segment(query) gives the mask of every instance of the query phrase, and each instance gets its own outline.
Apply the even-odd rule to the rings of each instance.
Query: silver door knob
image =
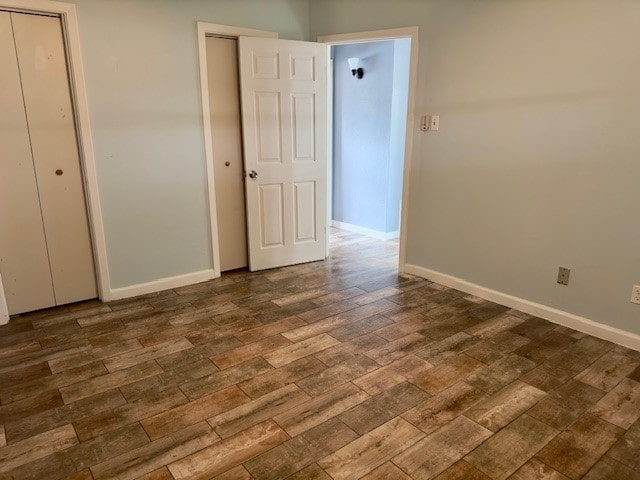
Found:
[[[251,170],[253,171],[250,171],[248,175],[251,179],[255,179],[258,175],[258,174],[255,170]]]

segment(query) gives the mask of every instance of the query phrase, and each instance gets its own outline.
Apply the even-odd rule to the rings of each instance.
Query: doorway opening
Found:
[[[248,266],[251,271],[273,268],[323,259],[326,248],[326,109],[326,48],[323,44],[271,38],[251,32],[234,31],[233,26],[218,29],[210,24],[199,24],[200,63],[205,133],[209,182],[214,273],[219,276],[221,272]],[[228,265],[229,245],[242,251],[244,258],[240,264]],[[221,42],[227,42],[225,62],[211,55]],[[223,70],[230,76],[224,88],[210,84]],[[229,191],[237,198],[235,213],[231,215]],[[210,34],[234,37],[231,41],[211,38]],[[233,116],[233,129],[225,128]],[[229,241],[226,237],[233,231],[238,233]],[[231,174],[230,182],[225,182],[226,172]],[[224,223],[225,219],[231,222],[232,229]],[[237,173],[232,172],[235,162]],[[241,215],[243,208],[246,220]]]
[[[329,79],[336,79],[340,76],[352,83],[346,83],[354,92],[344,98],[341,106],[338,99],[340,94],[335,92],[337,82],[329,83],[328,121],[329,143],[328,176],[330,207],[327,222],[332,229],[339,227],[381,239],[393,248],[397,245],[397,264],[399,273],[404,273],[406,260],[407,212],[413,143],[418,54],[418,27],[403,27],[394,29],[319,36],[318,41],[328,45],[332,58],[329,63]],[[388,140],[382,150],[390,152],[386,158],[386,170],[382,168],[382,177],[392,181],[385,183],[385,197],[375,190],[372,180],[373,166],[367,155],[360,155],[360,151],[371,152],[370,145],[362,145],[363,141],[380,141],[375,128],[371,128],[372,134],[353,139],[344,146],[335,132],[345,128],[356,132],[373,112],[351,100],[361,96],[359,90],[365,80],[374,78],[382,73],[380,82],[387,82],[387,92],[390,97],[387,108]],[[372,190],[377,197],[378,205],[384,203],[385,209],[379,207],[377,223],[372,223],[370,208],[361,202],[349,205],[348,199],[357,195],[358,188],[370,195]],[[349,112],[355,127],[342,119],[341,124],[334,120],[339,109]],[[393,63],[387,57],[386,68],[378,50],[390,49],[393,44]],[[370,93],[369,108],[378,109],[378,98]],[[356,225],[345,219],[361,218],[357,222],[365,225]],[[360,181],[365,174],[371,177],[369,182]],[[357,59],[356,71],[353,75],[353,59]],[[400,196],[399,210],[394,202]],[[352,161],[352,156],[359,156],[359,161]],[[357,188],[349,187],[353,183],[360,184]],[[400,119],[403,111],[405,122]],[[382,159],[378,156],[379,165]]]
[[[336,45],[330,47],[333,66],[333,101],[332,162],[330,225],[334,227],[383,240],[398,239],[399,232],[407,118],[411,40],[407,38]],[[354,75],[350,63],[357,62],[360,70]]]
[[[238,76],[239,69],[237,51],[238,38],[242,36],[252,36],[266,38],[278,38],[278,33],[202,22],[197,22],[201,93],[210,221],[210,231],[214,277],[219,277],[223,271],[247,267],[247,241],[245,196],[243,182],[243,162],[241,122],[241,111],[239,99]],[[215,96],[210,93],[216,91]]]

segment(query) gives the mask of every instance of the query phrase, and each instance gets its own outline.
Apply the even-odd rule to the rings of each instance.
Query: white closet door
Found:
[[[90,236],[87,217],[67,68],[61,23],[59,18],[34,15],[11,13],[13,28],[32,149],[55,297],[58,305],[96,297],[97,292]]]
[[[0,271],[9,313],[14,314],[55,305],[55,301],[49,265],[36,180],[29,142],[29,138],[11,23],[11,15],[6,12],[0,12],[0,235]]]

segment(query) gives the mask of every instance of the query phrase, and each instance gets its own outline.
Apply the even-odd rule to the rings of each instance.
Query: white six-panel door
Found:
[[[240,78],[243,127],[249,255],[249,266],[252,271],[324,259],[326,252],[326,174],[327,142],[326,119],[326,45],[314,43],[249,37],[239,37]]]

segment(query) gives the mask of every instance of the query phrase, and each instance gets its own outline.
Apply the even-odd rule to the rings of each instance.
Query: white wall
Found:
[[[101,200],[103,208],[109,268],[112,289],[212,268],[207,205],[204,148],[196,44],[196,20],[280,32],[281,38],[300,39],[308,37],[308,2],[303,0],[120,0],[74,0],[78,10],[81,46],[85,71]]]
[[[640,187],[640,137],[638,133],[640,68],[640,2],[620,0],[505,1],[501,0],[327,0],[311,3],[311,36],[416,25],[420,26],[420,51],[415,120],[423,113],[440,114],[440,132],[415,134],[410,197],[407,262],[631,332],[640,333],[640,306],[629,303],[632,284],[640,284]],[[556,285],[557,268],[561,265],[572,269],[570,286]]]

